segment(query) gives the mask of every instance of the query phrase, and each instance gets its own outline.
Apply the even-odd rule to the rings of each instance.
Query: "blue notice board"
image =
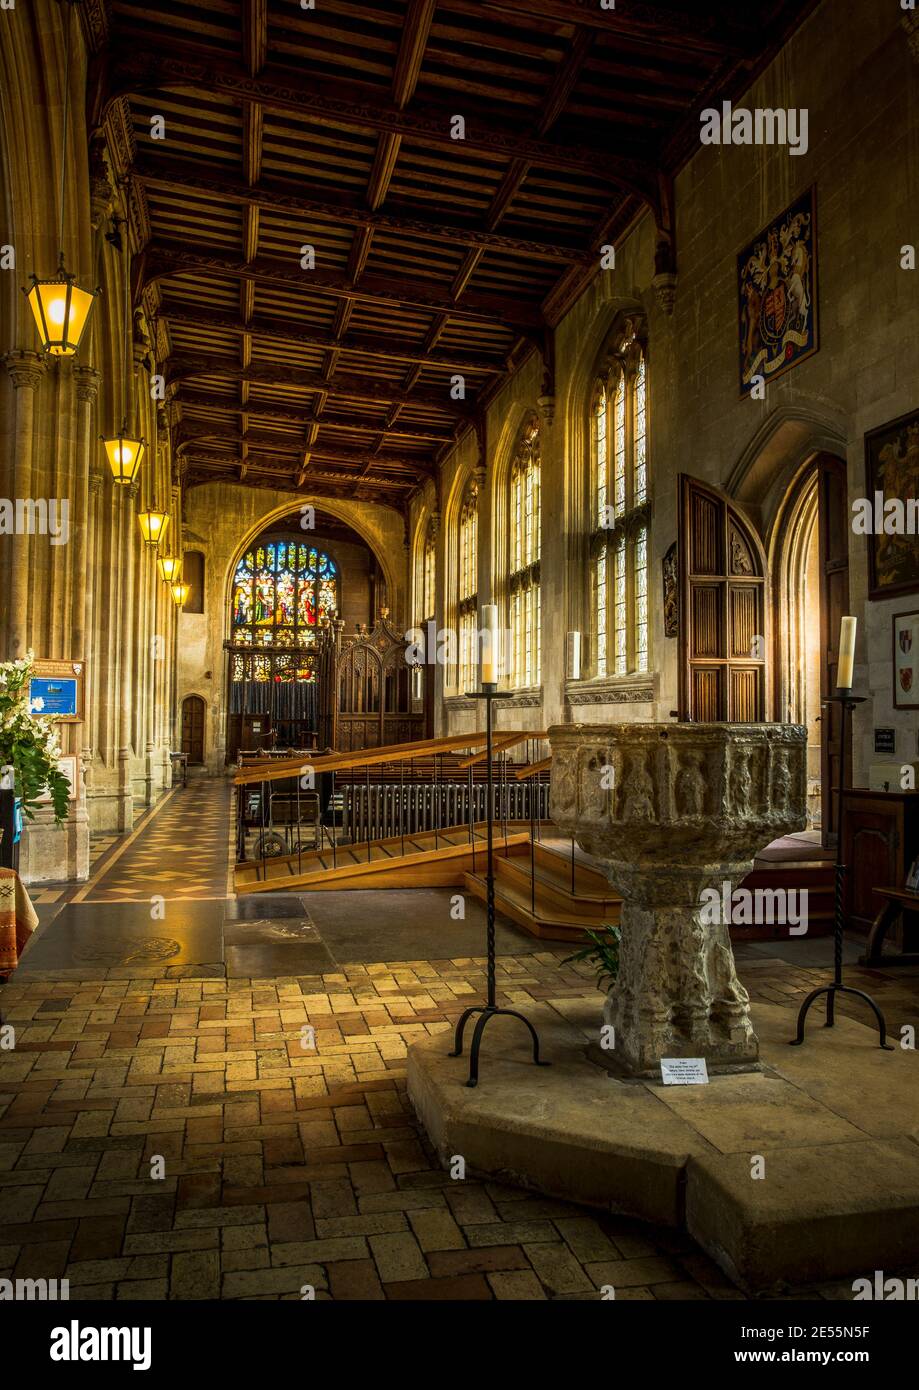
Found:
[[[74,676],[33,676],[30,680],[30,705],[33,713],[42,717],[66,717],[75,718],[78,714],[78,678]],[[43,702],[36,708],[37,701]]]

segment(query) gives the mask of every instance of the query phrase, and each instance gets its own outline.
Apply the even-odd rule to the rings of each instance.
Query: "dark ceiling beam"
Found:
[[[197,330],[210,330],[231,333],[235,336],[250,335],[301,348],[334,349],[346,354],[355,354],[384,362],[397,362],[463,372],[495,373],[505,370],[505,358],[494,355],[465,353],[460,349],[445,351],[425,350],[425,346],[408,345],[396,338],[382,340],[352,333],[348,339],[339,341],[334,332],[297,330],[289,321],[255,318],[248,321],[230,316],[193,311],[171,301],[161,302],[156,317],[170,324]]]
[[[387,381],[375,381],[364,376],[337,375],[330,381],[318,372],[267,363],[251,363],[243,368],[236,358],[217,356],[184,358],[172,355],[165,365],[166,387],[190,378],[209,377],[232,381],[246,380],[283,387],[322,392],[351,399],[390,406],[398,402],[410,406],[424,406],[450,417],[466,420],[475,414],[474,401],[453,401],[446,386],[442,391],[414,388],[410,393]]]
[[[602,9],[598,0],[476,0],[475,8],[480,11],[505,12],[601,30],[607,34],[637,37],[647,36],[669,44],[740,56],[747,52],[759,30],[755,17],[751,20],[745,11],[755,9],[730,0],[726,3],[694,1],[688,6],[674,7],[649,0],[616,0],[615,9]]]
[[[254,458],[263,453],[291,456],[294,461],[290,467],[299,468],[304,449],[302,442],[291,436],[249,430],[246,434],[233,430],[182,422],[172,430],[175,453],[180,454],[197,443],[218,443],[247,444],[249,457]],[[408,470],[412,475],[434,476],[435,465],[427,459],[380,453],[370,457],[366,451],[355,451],[328,445],[312,444],[309,450],[311,464],[349,464],[357,468],[364,468],[368,462],[380,469],[390,468]]]
[[[311,483],[318,479],[330,478],[355,485],[360,481],[378,489],[406,494],[418,485],[417,478],[407,477],[401,478],[378,475],[362,478],[352,469],[345,467],[338,469],[317,462],[317,468],[309,470],[308,479]],[[197,469],[211,471],[220,470],[232,481],[240,481],[236,473],[242,462],[241,457],[230,453],[213,453],[206,451],[196,451],[182,454],[182,470]],[[276,476],[293,478],[298,469],[286,467],[282,461],[250,455],[248,459],[249,466],[253,475],[270,473]],[[385,466],[385,458],[373,461],[380,467]],[[199,481],[208,481],[208,477],[201,477]]]
[[[399,109],[405,108],[413,97],[422,66],[425,50],[428,40],[437,0],[409,0],[409,5],[402,22],[402,36],[394,70],[392,89],[393,100]]]
[[[456,305],[450,295],[423,280],[404,276],[365,275],[357,287],[345,275],[321,270],[303,270],[295,259],[281,261],[260,257],[251,262],[225,255],[184,250],[166,243],[150,242],[133,264],[135,302],[143,290],[158,280],[177,274],[210,274],[292,287],[302,292],[320,294],[350,301],[408,307],[434,313],[446,312],[457,318],[501,324],[529,334],[539,333],[542,319],[537,309],[523,306],[519,301],[488,294],[466,294],[461,305]]]
[[[265,63],[267,55],[268,27],[268,0],[242,0],[242,32],[244,61],[250,75],[255,76],[260,72]]]
[[[378,434],[381,427],[374,423],[363,423],[356,417],[349,422],[324,417],[316,422],[313,412],[249,400],[245,406],[229,397],[200,392],[192,392],[184,389],[172,399],[184,409],[208,411],[234,415],[247,414],[254,417],[304,426],[318,425],[325,431],[336,432]],[[388,424],[385,428],[386,435],[393,438],[420,441],[437,446],[452,442],[454,436],[448,432],[434,432],[423,426],[398,427]],[[329,393],[334,398],[332,379]]]
[[[197,193],[275,214],[290,213],[293,218],[318,217],[336,225],[346,224],[377,230],[406,232],[456,245],[518,253],[550,260],[587,263],[591,254],[582,245],[508,235],[486,228],[472,228],[417,214],[370,210],[360,198],[331,192],[323,198],[303,196],[282,186],[263,183],[253,186],[213,172],[213,167],[155,157],[136,161],[131,171],[144,186],[182,193]]]
[[[595,41],[594,31],[585,28],[577,30],[570,48],[558,70],[548,93],[542,105],[542,111],[537,131],[541,138],[546,135],[559,118],[578,80]]]
[[[319,75],[301,71],[251,77],[244,67],[186,45],[155,49],[137,35],[133,40],[122,39],[109,50],[107,73],[100,75],[94,94],[89,124],[100,125],[111,105],[122,97],[183,90],[224,95],[243,104],[257,103],[265,109],[299,115],[325,123],[365,131],[379,131],[402,136],[424,146],[442,148],[506,159],[520,158],[536,166],[605,179],[647,199],[653,207],[656,191],[647,160],[616,154],[601,146],[573,145],[542,139],[508,126],[497,112],[479,107],[469,113],[464,140],[458,143],[450,134],[455,103],[400,110],[390,95],[369,84],[333,81]]]

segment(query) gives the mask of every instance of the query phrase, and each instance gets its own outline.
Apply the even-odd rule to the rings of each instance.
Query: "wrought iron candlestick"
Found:
[[[474,1029],[470,1051],[470,1072],[466,1085],[471,1088],[477,1086],[479,1050],[484,1029],[491,1018],[498,1015],[505,1015],[519,1019],[530,1032],[533,1044],[533,1062],[539,1066],[551,1065],[539,1059],[539,1039],[533,1024],[521,1014],[513,1010],[496,1006],[496,963],[493,828],[494,819],[492,754],[493,750],[493,724],[492,707],[495,700],[511,698],[497,694],[497,683],[483,683],[481,691],[467,692],[468,697],[485,700],[486,716],[487,799],[486,813],[487,833],[486,907],[487,925],[487,999],[484,1005],[473,1006],[465,1010],[457,1023],[453,1051],[448,1055],[456,1057],[462,1055],[464,1030],[467,1022],[475,1014],[480,1015]]]
[[[886,1041],[886,1023],[882,1011],[870,995],[843,983],[843,963],[844,891],[847,866],[843,861],[843,793],[845,782],[846,760],[850,715],[857,705],[864,702],[864,697],[854,697],[850,688],[838,688],[836,694],[823,702],[824,705],[839,704],[841,714],[841,745],[837,819],[837,848],[835,870],[834,967],[833,981],[812,991],[802,1003],[797,1020],[797,1035],[790,1045],[800,1045],[804,1042],[805,1020],[811,1004],[823,994],[827,995],[825,1027],[833,1027],[835,1020],[835,999],[837,994],[846,993],[862,998],[874,1012],[879,1031],[879,1046],[885,1050],[894,1050]]]

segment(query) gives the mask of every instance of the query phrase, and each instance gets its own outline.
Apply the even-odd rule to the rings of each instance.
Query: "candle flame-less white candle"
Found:
[[[844,690],[852,689],[853,677],[857,620],[854,616],[843,616],[841,620],[839,643],[839,653],[837,673],[837,687]]]
[[[481,610],[481,680],[483,684],[498,684],[499,658],[500,654],[499,645],[498,608],[496,604],[484,604]]]

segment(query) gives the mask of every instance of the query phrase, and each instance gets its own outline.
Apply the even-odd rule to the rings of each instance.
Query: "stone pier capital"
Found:
[[[76,385],[76,391],[78,400],[85,403],[92,404],[96,401],[100,384],[102,380],[102,373],[96,368],[86,365],[74,365],[73,374]]]
[[[46,360],[42,354],[32,350],[17,349],[5,353],[0,360],[7,370],[16,389],[26,387],[33,390],[37,389],[46,370]]]

